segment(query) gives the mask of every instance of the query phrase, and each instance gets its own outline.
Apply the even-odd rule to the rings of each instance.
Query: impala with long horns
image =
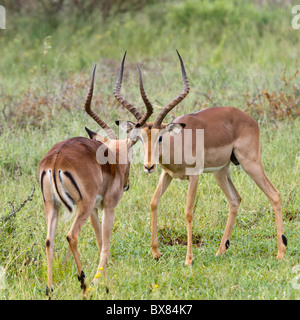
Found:
[[[144,101],[146,101],[147,113],[142,118],[136,108],[121,97],[120,93],[125,57],[122,62],[115,94],[116,98],[129,110],[136,116],[137,122],[125,121],[116,121],[119,125],[133,136],[135,141],[138,137],[142,141],[144,158],[144,171],[148,173],[154,172],[156,168],[155,158],[159,161],[162,171],[158,185],[151,201],[151,243],[153,258],[158,259],[161,255],[158,248],[157,225],[157,210],[160,199],[170,184],[173,178],[188,179],[188,189],[185,213],[187,228],[187,253],[185,263],[187,265],[191,264],[193,258],[192,249],[192,225],[193,211],[200,172],[211,172],[228,200],[229,206],[229,215],[222,239],[216,255],[222,255],[229,246],[232,229],[236,219],[241,198],[231,179],[229,167],[232,161],[235,165],[240,164],[244,170],[267,196],[274,210],[277,228],[278,259],[282,258],[286,250],[287,240],[284,235],[283,226],[280,194],[267,177],[262,166],[261,157],[260,131],[257,122],[246,113],[233,107],[213,107],[179,117],[170,123],[163,123],[164,118],[172,109],[186,97],[190,89],[183,61],[177,50],[180,62],[183,81],[183,90],[180,95],[163,108],[153,123],[147,121],[153,112],[153,107],[143,90]],[[180,164],[174,160],[178,147],[174,143],[176,135],[180,133],[181,137],[181,151],[188,150],[195,156],[197,143],[197,130],[204,130],[203,164],[197,174],[187,174],[187,169],[192,165],[185,160],[184,153]],[[169,163],[162,161],[163,150],[169,148]],[[192,132],[191,139],[184,139],[185,135]]]
[[[131,147],[135,143],[128,139],[117,140],[113,130],[92,111],[91,107],[96,65],[93,71],[89,92],[85,104],[85,110],[105,131],[108,138],[86,129],[91,139],[80,137],[71,138],[54,145],[41,161],[39,167],[39,177],[43,199],[43,203],[48,227],[47,231],[46,246],[48,269],[48,285],[45,293],[50,295],[52,288],[52,268],[54,248],[54,236],[57,225],[59,208],[62,204],[70,213],[74,212],[74,205],[78,206],[72,226],[67,235],[67,239],[77,267],[79,281],[84,293],[86,289],[85,273],[84,273],[77,248],[78,236],[85,221],[89,217],[96,236],[97,243],[101,253],[99,265],[93,283],[100,277],[100,273],[106,274],[106,265],[109,254],[109,245],[114,215],[114,209],[122,197],[123,191],[129,189],[129,174]],[[113,155],[113,162],[99,163],[97,159],[97,151],[104,146],[107,152]],[[102,225],[98,219],[97,209],[103,210]],[[119,157],[127,160],[120,163]],[[143,96],[143,88],[141,84],[140,90]]]

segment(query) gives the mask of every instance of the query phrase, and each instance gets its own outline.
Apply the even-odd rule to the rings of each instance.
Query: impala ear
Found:
[[[90,138],[91,139],[102,142],[102,143],[106,143],[110,140],[108,138],[99,134],[95,132],[94,132],[86,127],[85,128]]]
[[[141,134],[141,130],[140,128],[136,128],[136,127],[132,130],[131,130],[129,138],[131,142],[131,145],[134,145],[140,138]]]
[[[97,134],[97,133],[94,132],[86,127],[85,128],[85,129],[87,132],[90,138],[90,139],[94,139],[95,141],[95,138]]]
[[[130,121],[126,121],[120,120],[121,121],[117,120],[119,121],[115,121],[116,125],[118,125],[121,129],[127,133],[128,133],[134,128],[136,124]]]
[[[171,123],[167,125],[165,129],[171,134],[173,135],[176,134],[180,133],[182,130],[186,125],[187,124],[181,123]]]

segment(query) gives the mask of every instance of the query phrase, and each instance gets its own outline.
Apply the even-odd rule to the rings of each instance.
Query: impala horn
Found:
[[[131,112],[138,121],[138,126],[142,126],[147,120],[151,115],[153,112],[153,107],[146,95],[143,85],[140,67],[138,65],[139,76],[140,92],[145,105],[147,110],[147,112],[142,116],[138,110],[131,104],[122,97],[120,93],[123,76],[124,65],[126,56],[126,51],[125,53],[122,60],[119,74],[116,85],[114,90],[114,94],[117,100],[130,112]]]
[[[113,130],[102,120],[97,116],[91,108],[91,103],[93,95],[94,83],[96,67],[98,65],[95,65],[93,70],[92,75],[90,87],[85,103],[85,111],[102,127],[105,131],[110,139],[116,140],[116,136]]]
[[[178,51],[176,50],[177,53],[180,61],[182,74],[183,82],[183,90],[180,95],[173,100],[165,107],[163,109],[159,114],[153,124],[153,128],[160,128],[161,124],[163,120],[170,111],[179,103],[186,97],[189,92],[190,89],[188,80],[185,69],[184,64],[180,55]]]

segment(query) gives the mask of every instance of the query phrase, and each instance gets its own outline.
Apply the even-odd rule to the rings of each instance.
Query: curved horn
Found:
[[[131,112],[138,121],[142,118],[142,116],[136,108],[122,97],[120,94],[120,91],[122,82],[124,65],[126,54],[126,50],[122,60],[119,74],[116,85],[114,90],[114,94],[117,100],[130,112]]]
[[[190,90],[189,83],[187,78],[185,69],[184,64],[180,55],[178,51],[176,50],[177,53],[180,61],[182,74],[183,82],[183,86],[184,88],[180,95],[177,97],[172,101],[161,111],[156,119],[153,124],[154,129],[155,128],[160,128],[160,126],[163,120],[168,113],[179,103],[186,97]]]
[[[138,122],[139,126],[143,126],[153,112],[153,107],[146,94],[144,90],[142,78],[141,71],[140,67],[138,66],[139,75],[140,93],[146,107],[147,111]]]
[[[112,139],[116,140],[116,138],[115,134],[111,128],[102,120],[95,114],[93,110],[91,110],[91,104],[93,93],[94,86],[94,82],[96,67],[98,65],[95,65],[93,70],[92,75],[90,87],[87,98],[86,97],[85,105],[84,107],[86,112],[104,129],[110,139]]]

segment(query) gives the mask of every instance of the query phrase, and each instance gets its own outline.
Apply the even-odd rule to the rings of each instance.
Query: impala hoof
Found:
[[[285,250],[283,250],[279,252],[278,250],[277,259],[279,260],[283,259],[285,252]]]
[[[277,259],[282,259],[286,251],[287,243],[287,239],[283,234],[282,236],[282,241],[283,245],[279,242],[278,246],[278,250]]]
[[[224,254],[225,254],[226,250],[228,249],[230,245],[230,241],[228,240],[226,240],[225,244],[222,244],[222,242],[216,254],[216,256],[220,256]]]
[[[192,264],[192,262],[193,258],[189,257],[190,258],[186,258],[185,265],[188,266]]]
[[[223,249],[219,249],[216,254],[215,256],[217,257],[220,256],[224,255],[226,251],[226,249],[221,250]]]
[[[46,295],[47,295],[49,300],[51,300],[51,292],[52,294],[53,290],[52,286],[50,290],[48,286],[46,286]]]
[[[78,279],[80,282],[81,288],[83,291],[84,293],[86,290],[86,286],[87,288],[85,281],[85,274],[83,270],[82,270],[80,275],[81,276],[77,275]]]
[[[153,258],[157,261],[158,261],[162,254],[161,254],[159,250],[155,250],[157,251],[152,251]]]

